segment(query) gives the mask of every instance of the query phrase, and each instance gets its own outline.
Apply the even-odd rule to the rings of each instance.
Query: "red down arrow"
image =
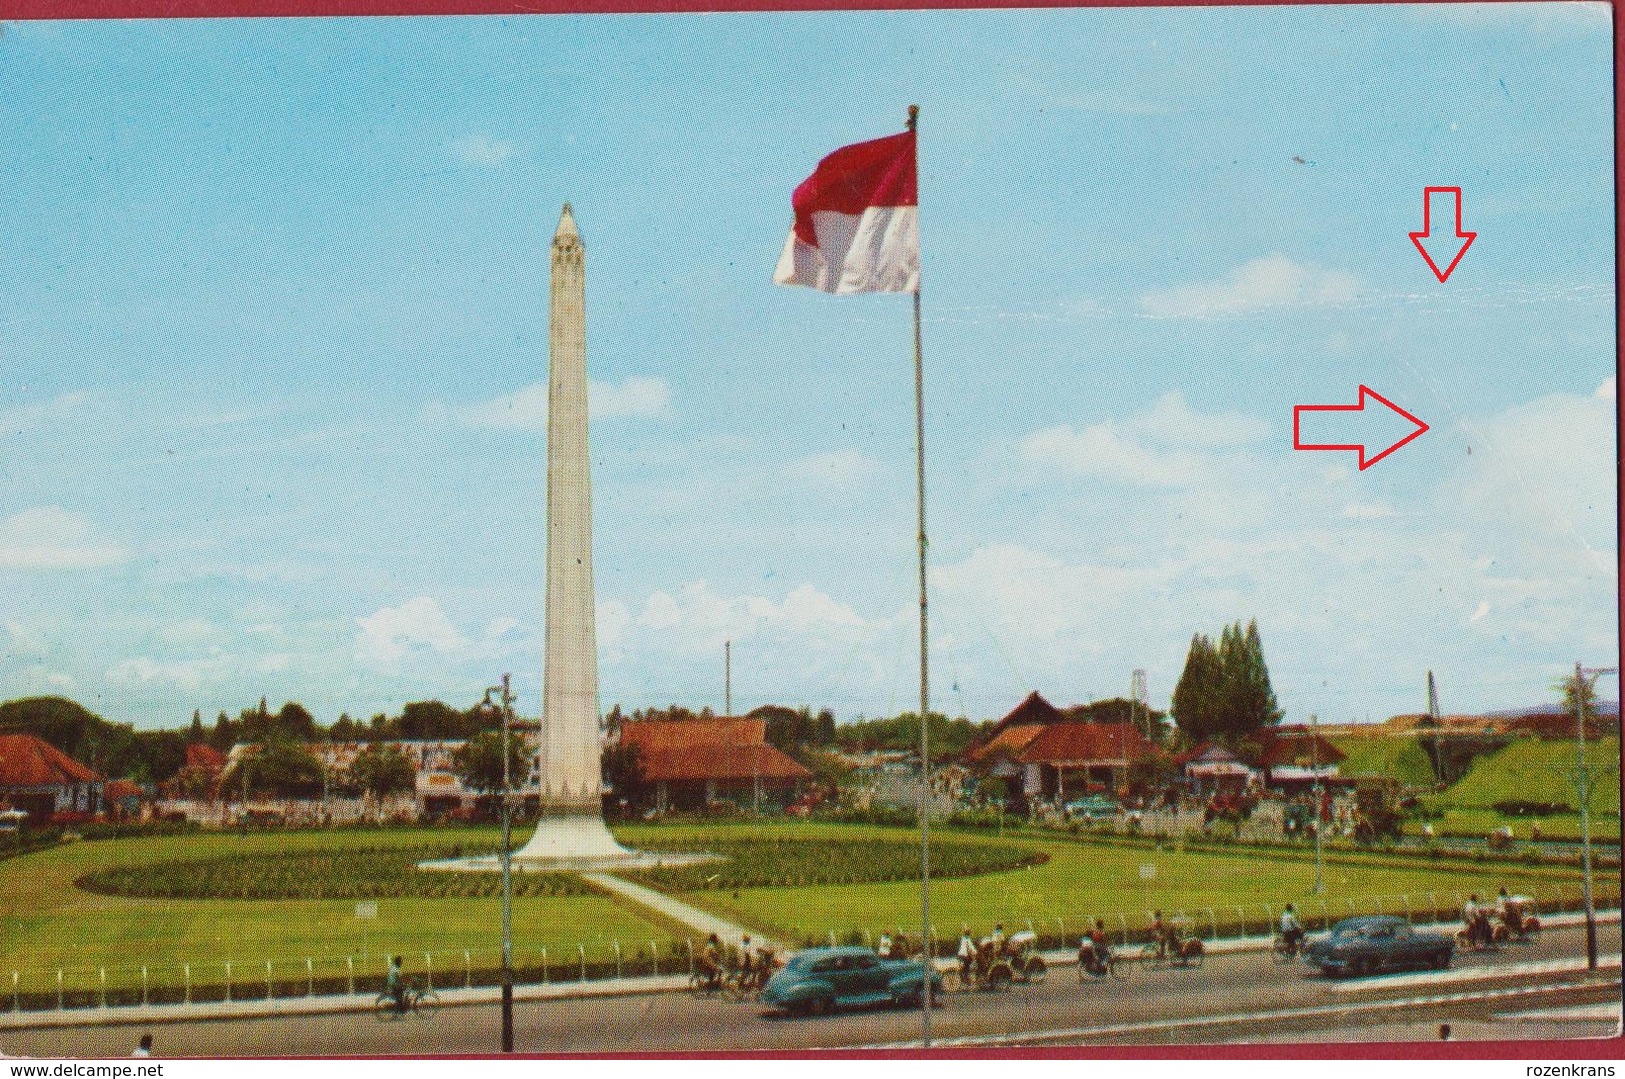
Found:
[[[1351,405],[1294,405],[1293,424],[1294,450],[1357,450],[1359,457],[1359,470],[1364,470],[1419,437],[1429,429],[1429,425],[1363,384],[1359,388],[1359,402]],[[1366,446],[1362,443],[1316,444],[1303,442],[1300,428],[1302,413],[1307,412],[1363,412],[1368,398],[1372,398],[1416,427],[1413,431],[1368,458]]]

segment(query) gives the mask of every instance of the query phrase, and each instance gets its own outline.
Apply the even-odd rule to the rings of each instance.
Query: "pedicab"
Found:
[[[985,938],[976,947],[974,957],[961,958],[957,966],[945,976],[944,985],[947,990],[953,992],[986,991],[997,992],[1009,990],[1016,976],[1011,961],[1006,956],[1003,949],[990,938]]]
[[[1047,974],[1047,964],[1039,950],[1037,933],[1029,929],[1014,933],[1006,940],[1003,951],[1003,958],[1009,963],[1014,979],[1022,983],[1037,984],[1043,981]]]

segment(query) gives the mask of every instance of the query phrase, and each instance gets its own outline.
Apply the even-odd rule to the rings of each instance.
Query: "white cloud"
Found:
[[[16,406],[0,411],[0,435],[15,435],[66,418],[86,402],[86,393],[77,391],[60,395],[48,401]]]
[[[468,164],[493,168],[502,166],[517,153],[517,145],[511,140],[494,139],[485,134],[471,134],[457,139],[451,143],[450,150],[453,156]]]
[[[1211,317],[1241,314],[1274,308],[1345,303],[1357,298],[1362,288],[1358,279],[1348,273],[1297,263],[1278,252],[1248,261],[1219,280],[1149,292],[1139,297],[1139,308],[1152,317]]]
[[[784,476],[794,481],[829,488],[847,488],[868,479],[881,469],[878,462],[856,450],[848,449],[810,455],[787,463],[782,470]]]
[[[409,653],[431,653],[445,655],[464,647],[466,639],[451,623],[437,601],[427,596],[418,596],[396,607],[385,607],[368,616],[354,620],[359,630],[355,644],[355,659],[361,666],[386,671],[393,671]]]
[[[652,593],[631,625],[641,631],[659,631],[669,649],[707,654],[721,650],[724,641],[785,633],[798,637],[861,629],[866,621],[851,607],[836,600],[809,583],[798,585],[779,602],[760,595],[719,596],[703,578],[684,585],[674,594],[663,590]]]
[[[1077,475],[1151,487],[1185,487],[1202,481],[1211,473],[1211,456],[1190,451],[1240,447],[1268,436],[1269,426],[1246,412],[1201,413],[1192,409],[1178,391],[1163,394],[1147,409],[1120,422],[1109,419],[1079,430],[1065,424],[1034,431],[1021,441],[1018,454],[1028,463],[1059,469]]]
[[[1616,376],[1608,376],[1598,387],[1594,392],[1593,396],[1602,399],[1611,400],[1615,400],[1617,395],[1616,380]]]
[[[128,686],[154,684],[171,685],[184,691],[195,692],[206,685],[223,683],[241,672],[237,657],[221,652],[203,657],[180,660],[158,660],[148,657],[138,657],[122,660],[105,673],[109,681]]]
[[[1360,519],[1365,520],[1386,518],[1394,516],[1395,512],[1391,506],[1382,502],[1373,502],[1369,503],[1349,503],[1342,508],[1342,515],[1347,518]]]
[[[130,553],[121,546],[96,539],[87,517],[54,505],[23,510],[0,522],[0,569],[33,570],[61,570],[101,568],[127,561]]]
[[[1131,418],[1125,426],[1167,445],[1212,447],[1240,445],[1258,441],[1268,436],[1269,426],[1256,417],[1244,412],[1199,413],[1191,409],[1180,392],[1172,391],[1158,398],[1148,411]]]
[[[1548,554],[1557,554],[1549,542],[1557,538],[1570,548],[1580,544],[1601,559],[1616,549],[1616,418],[1613,398],[1598,392],[1591,395],[1551,394],[1484,419],[1464,421],[1459,427],[1475,451],[1459,467],[1451,486],[1462,509],[1503,537],[1526,536],[1546,546]]]
[[[1027,436],[1020,444],[1020,455],[1030,463],[1059,468],[1074,474],[1146,486],[1178,486],[1197,482],[1203,474],[1201,458],[1188,452],[1169,452],[1147,448],[1121,433],[1112,420],[1078,430],[1066,424],[1042,429]]]
[[[1486,601],[1480,603],[1468,620],[1470,624],[1476,624],[1488,615],[1491,610],[1491,605]]]
[[[592,382],[589,387],[589,407],[592,418],[601,419],[626,416],[659,417],[668,414],[671,393],[669,385],[664,378],[629,376],[618,384]]]
[[[440,402],[432,402],[425,406],[424,417],[429,422],[441,422],[448,416],[463,425],[473,427],[545,432],[547,424],[549,386],[543,381],[490,400],[451,409]],[[625,417],[662,417],[668,415],[671,393],[669,385],[664,378],[632,376],[617,384],[594,382],[589,383],[589,412],[593,420]]]

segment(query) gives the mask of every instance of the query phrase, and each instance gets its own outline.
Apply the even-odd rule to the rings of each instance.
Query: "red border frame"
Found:
[[[49,20],[468,15],[689,13],[872,10],[933,10],[1172,7],[1367,6],[1396,0],[1259,0],[1247,4],[1225,0],[993,0],[0,0],[0,21]],[[1572,1041],[1517,1040],[1464,1042],[1318,1043],[1298,1045],[1064,1046],[1034,1048],[902,1050],[863,1052],[849,1050],[640,1054],[605,1054],[592,1059],[888,1059],[949,1058],[965,1059],[1238,1060],[1252,1059],[1447,1060],[1564,1058],[1586,1060],[1625,1058],[1625,1034],[1613,1038]],[[1616,380],[1621,367],[1617,350],[1625,336],[1625,309],[1620,308],[1620,252],[1625,246],[1625,218],[1618,212],[1625,197],[1620,119],[1625,113],[1625,32],[1625,0],[1609,0],[1613,16],[1615,124]],[[511,1059],[544,1060],[585,1058],[570,1054],[514,1054]],[[1625,508],[1616,497],[1616,536],[1625,531]],[[1625,457],[1615,456],[1619,477],[1625,481]],[[488,1056],[458,1055],[432,1059],[479,1060]],[[283,1057],[257,1059],[395,1059],[366,1058]],[[1620,635],[1625,639],[1625,612],[1621,612]],[[1426,3],[1450,3],[1458,0],[1407,0]],[[1621,413],[1616,392],[1616,432]]]

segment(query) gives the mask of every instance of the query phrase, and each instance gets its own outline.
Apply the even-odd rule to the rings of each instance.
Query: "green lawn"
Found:
[[[1047,933],[1070,933],[1087,917],[1104,916],[1114,931],[1143,929],[1151,909],[1185,912],[1200,926],[1246,924],[1256,931],[1289,900],[1317,921],[1358,912],[1404,913],[1407,899],[1413,911],[1459,905],[1458,895],[1472,890],[1492,894],[1501,886],[1555,900],[1576,893],[1577,872],[1566,868],[1450,861],[1354,852],[1327,855],[1325,905],[1312,895],[1314,867],[1310,852],[1203,852],[1088,843],[1025,835],[1005,840],[1050,854],[1048,863],[1030,868],[934,883],[931,892],[932,918],[940,937],[956,936],[963,924],[982,934],[1000,920],[1009,928],[1031,924]],[[831,929],[842,937],[854,931],[919,930],[920,900],[918,884],[903,882],[839,887],[745,888],[735,892],[689,892],[682,898],[738,921],[792,940],[826,939]],[[786,824],[766,827],[804,828],[808,825]],[[938,842],[953,842],[951,832]]]
[[[1575,747],[1572,742],[1523,739],[1475,760],[1466,775],[1440,794],[1425,800],[1438,808],[1488,809],[1500,802],[1515,800],[1560,804],[1579,808],[1572,774],[1575,767]],[[1620,738],[1613,736],[1597,740],[1588,747],[1588,759],[1595,782],[1590,806],[1592,813],[1618,815],[1620,803]]]
[[[1358,777],[1371,776],[1395,779],[1408,786],[1425,790],[1433,787],[1435,779],[1429,759],[1415,736],[1391,737],[1366,737],[1337,738],[1333,744],[1347,756],[1339,766],[1340,775]]]
[[[267,960],[280,993],[301,991],[307,976],[342,984],[353,956],[358,975],[376,980],[388,952],[404,953],[413,976],[432,963],[438,983],[460,983],[465,964],[477,973],[495,967],[500,940],[497,898],[380,898],[376,920],[358,921],[350,899],[220,900],[139,899],[82,892],[73,882],[91,870],[174,861],[321,850],[420,846],[449,841],[471,850],[496,847],[497,832],[487,829],[189,835],[74,843],[0,862],[0,997],[16,969],[21,993],[50,994],[60,967],[66,989],[98,990],[103,965],[111,988],[138,986],[143,964],[153,986],[180,986],[190,963],[192,985],[220,987],[229,961],[234,995],[264,995]],[[1188,913],[1205,929],[1213,922],[1257,930],[1289,899],[1317,921],[1359,911],[1453,907],[1459,892],[1506,887],[1556,899],[1559,886],[1574,894],[1574,870],[1338,852],[1327,857],[1325,906],[1310,896],[1314,866],[1307,852],[1197,852],[1022,834],[1001,840],[1015,849],[1049,855],[1044,865],[934,882],[931,902],[940,936],[955,936],[963,923],[985,932],[998,919],[1014,929],[1030,921],[1050,934],[1073,933],[1085,916],[1106,915],[1115,929],[1140,930],[1153,906]],[[613,964],[616,942],[629,965],[656,944],[664,970],[682,960],[688,931],[596,895],[518,899],[513,910],[517,964],[536,973],[545,947],[550,978],[573,977],[583,955],[600,972]],[[919,889],[911,882],[704,889],[682,892],[687,901],[751,927],[795,941],[858,930],[906,929],[919,923]],[[871,844],[910,842],[908,830],[784,821],[769,823],[637,826],[616,830],[629,846],[748,849],[747,839],[813,840],[859,852]],[[936,838],[942,853],[1000,841],[988,835],[945,831]]]
[[[1538,822],[1543,838],[1577,840],[1581,834],[1581,817],[1577,814],[1558,814],[1542,817],[1520,816],[1510,818],[1491,809],[1445,808],[1442,818],[1432,821],[1436,835],[1456,835],[1482,838],[1503,825],[1512,828],[1515,839],[1525,841],[1531,838],[1531,825]],[[1591,820],[1591,833],[1594,840],[1618,843],[1621,835],[1621,819],[1616,813],[1595,813]],[[1407,834],[1420,835],[1424,826],[1422,820],[1406,821],[1405,830]]]
[[[0,862],[0,995],[9,990],[10,970],[24,971],[23,992],[43,978],[54,989],[55,969],[63,968],[67,986],[98,986],[103,964],[113,985],[138,983],[140,966],[147,965],[152,984],[180,984],[190,962],[194,983],[223,980],[225,962],[233,963],[233,980],[246,976],[264,993],[265,961],[273,961],[273,978],[304,979],[309,956],[315,977],[346,977],[351,955],[360,974],[382,972],[385,952],[405,953],[410,969],[421,974],[429,951],[436,969],[461,972],[466,962],[475,969],[496,965],[500,952],[499,899],[378,899],[376,920],[358,920],[350,900],[163,900],[94,895],[74,887],[73,880],[93,869],[150,862],[296,850],[419,845],[445,840],[445,832],[391,830],[239,835],[215,834],[74,843]],[[625,958],[648,954],[652,940],[667,958],[680,935],[600,895],[515,900],[513,916],[516,964],[539,967],[544,947],[552,970],[580,961],[582,947],[590,964],[612,963],[617,940]],[[453,839],[471,849],[496,848],[500,833],[490,830],[459,830]]]

